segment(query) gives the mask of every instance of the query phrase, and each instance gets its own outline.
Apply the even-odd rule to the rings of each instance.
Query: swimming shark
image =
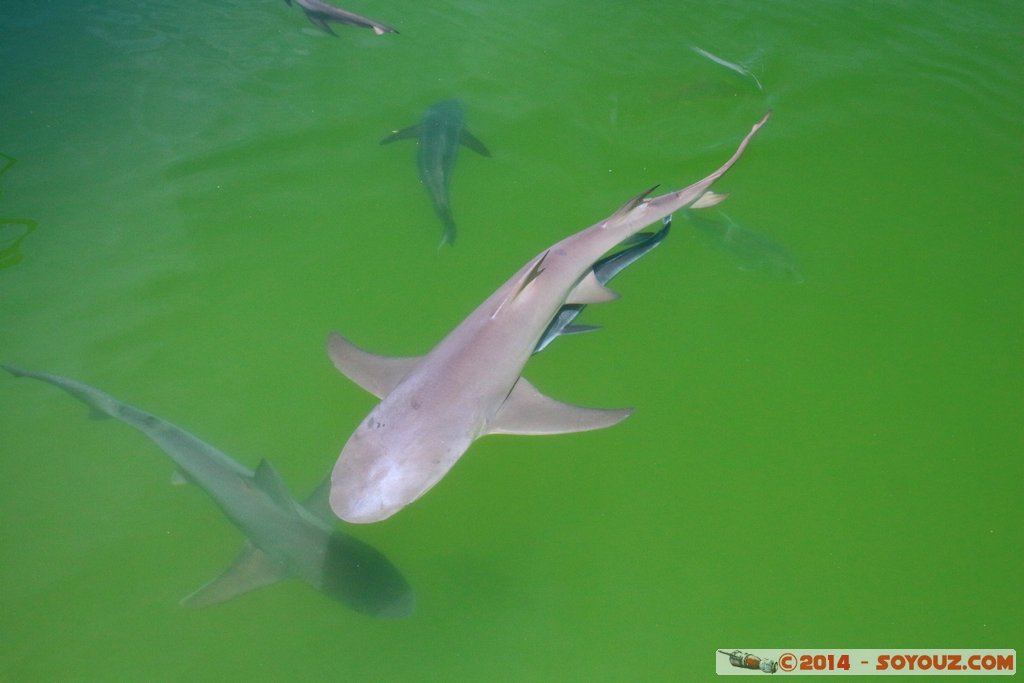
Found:
[[[383,139],[380,144],[388,144],[397,140],[414,138],[418,139],[417,164],[420,179],[427,191],[435,210],[444,227],[441,245],[453,244],[456,236],[456,226],[452,215],[449,189],[459,147],[464,145],[483,156],[489,157],[490,153],[486,146],[469,132],[466,126],[465,115],[462,105],[456,100],[444,100],[429,107],[416,125],[395,131]]]
[[[337,35],[331,28],[328,22],[334,22],[362,28],[371,28],[377,36],[386,33],[399,33],[394,28],[372,19],[334,6],[320,0],[294,0],[304,12],[310,22],[332,35]],[[290,7],[293,0],[284,0]]]
[[[767,122],[770,112],[751,128],[731,157],[710,175],[678,191],[649,198],[655,187],[631,199],[611,216],[551,246],[527,262],[424,357],[387,357],[366,352],[335,332],[328,336],[328,353],[336,368],[358,385],[381,399],[347,440],[331,473],[330,506],[338,517],[351,523],[370,523],[386,519],[414,501],[439,482],[476,439],[488,434],[542,435],[590,430],[611,426],[631,415],[631,409],[592,409],[567,404],[545,396],[520,374],[556,313],[565,305],[600,303],[617,297],[597,280],[593,267],[601,256],[653,222],[685,207],[700,208],[716,204],[725,198],[709,189],[738,160],[755,134]]]
[[[289,577],[298,577],[318,590],[360,612],[379,617],[406,617],[413,609],[413,592],[399,571],[385,556],[368,544],[332,528],[334,520],[328,504],[330,482],[327,478],[302,504],[291,497],[273,466],[263,459],[254,472],[188,432],[156,416],[126,404],[97,389],[65,377],[3,365],[15,377],[28,377],[55,385],[85,403],[96,415],[112,417],[139,430],[159,446],[175,462],[177,483],[191,482],[205,491],[248,539],[240,553],[224,573],[182,600],[182,604],[193,608],[215,604]]]

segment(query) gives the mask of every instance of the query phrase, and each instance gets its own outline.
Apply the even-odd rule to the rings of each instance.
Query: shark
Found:
[[[334,6],[320,0],[295,0],[296,4],[302,9],[308,19],[312,23],[331,35],[337,35],[330,27],[329,22],[334,22],[362,28],[368,28],[373,30],[375,34],[380,35],[387,33],[399,33],[396,29],[381,22],[372,19]],[[292,0],[285,0],[286,4],[292,6]]]
[[[706,177],[680,190],[652,197],[653,188],[633,197],[609,217],[554,244],[529,260],[423,357],[389,357],[368,352],[334,331],[328,335],[327,351],[336,369],[380,400],[344,444],[331,474],[330,507],[339,518],[352,523],[372,523],[387,519],[416,500],[438,483],[477,439],[490,434],[539,435],[577,432],[610,427],[629,417],[633,409],[597,409],[568,404],[546,396],[521,375],[524,367],[553,318],[565,305],[598,303],[616,299],[616,295],[600,283],[592,267],[603,255],[650,224],[684,208],[702,208],[720,203],[726,196],[711,191],[711,186],[737,162],[756,133],[769,121],[770,111],[745,135],[729,159]]]
[[[384,618],[404,617],[411,613],[414,601],[412,589],[397,568],[379,551],[360,540],[336,530],[328,502],[330,481],[328,477],[302,503],[291,497],[274,467],[265,459],[252,471],[226,454],[170,422],[122,402],[96,388],[65,377],[3,365],[4,369],[16,377],[32,378],[56,386],[86,404],[97,417],[112,417],[142,432],[169,456],[176,466],[175,482],[195,484],[207,493],[248,540],[225,572],[183,599],[182,604],[193,608],[214,605],[286,578],[297,577],[318,590],[361,613]]]
[[[464,109],[457,100],[450,99],[436,103],[426,110],[417,124],[395,131],[381,141],[382,145],[403,139],[418,139],[417,164],[420,180],[426,189],[435,210],[443,225],[442,245],[454,243],[456,236],[456,225],[452,214],[449,189],[459,147],[463,145],[485,157],[492,156],[486,146],[467,130]]]

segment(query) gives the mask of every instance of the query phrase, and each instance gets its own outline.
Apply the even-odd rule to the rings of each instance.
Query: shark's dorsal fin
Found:
[[[381,140],[380,144],[382,145],[391,143],[395,141],[405,139],[418,138],[420,134],[421,128],[419,124],[393,131],[390,135]]]
[[[463,145],[483,156],[490,158],[491,154],[486,146],[477,138],[471,133],[467,129],[463,128],[461,132],[460,141]]]
[[[564,303],[569,304],[582,304],[601,303],[615,300],[620,296],[606,287],[599,281],[593,270],[590,270],[571,291],[567,297]]]
[[[606,220],[606,222],[610,222],[627,214],[642,203],[659,185],[655,185],[625,202],[613,215]]]
[[[276,470],[266,459],[261,460],[254,473],[253,478],[254,485],[260,490],[267,494],[272,499],[280,504],[293,507],[295,503],[288,492],[284,483],[281,479]]]
[[[632,409],[594,409],[567,404],[545,396],[521,376],[489,425],[486,434],[505,434],[534,435],[568,433],[592,430],[612,426],[632,414]]]
[[[420,357],[390,357],[373,354],[360,349],[336,332],[331,332],[328,337],[327,350],[330,358],[337,369],[356,384],[381,399],[394,388],[419,362]]]
[[[271,584],[288,577],[288,573],[265,553],[247,541],[242,551],[224,573],[204,585],[191,594],[182,599],[181,604],[188,607],[204,607],[220,603],[261,587]]]
[[[538,277],[543,273],[544,269],[543,264],[549,252],[545,251],[533,264],[531,268],[523,274],[515,284],[511,287],[511,291],[492,313],[491,318],[496,317],[506,305],[513,301]]]

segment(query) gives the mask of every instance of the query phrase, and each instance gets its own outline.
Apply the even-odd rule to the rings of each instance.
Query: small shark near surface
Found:
[[[545,396],[520,374],[555,315],[566,305],[598,303],[617,298],[598,281],[593,267],[604,254],[652,223],[686,207],[701,208],[719,203],[725,196],[710,192],[711,185],[738,160],[755,134],[768,120],[770,113],[751,128],[731,157],[713,173],[683,189],[649,199],[650,190],[630,200],[610,217],[560,241],[528,261],[425,356],[408,358],[378,356],[360,349],[334,332],[328,338],[328,353],[339,371],[381,400],[345,443],[332,473],[330,505],[337,516],[352,523],[369,523],[386,519],[427,492],[452,468],[476,438],[489,434],[541,435],[582,431],[612,426],[632,414],[630,409],[613,410],[591,409],[567,404]]]
[[[460,145],[464,145],[481,155],[489,157],[490,153],[484,144],[470,133],[466,127],[465,115],[462,105],[456,100],[446,100],[428,107],[418,124],[394,132],[382,140],[381,144],[388,144],[397,140],[414,138],[418,140],[417,163],[420,180],[426,189],[436,212],[444,227],[442,244],[454,244],[456,236],[456,226],[452,214],[449,188]]]
[[[371,28],[377,36],[386,33],[399,33],[394,28],[372,19],[334,6],[320,0],[295,0],[296,4],[303,10],[310,22],[332,35],[337,35],[330,27],[329,22],[334,22],[362,28]],[[290,7],[293,0],[284,0]]]
[[[248,539],[242,551],[224,573],[182,600],[183,604],[194,607],[212,605],[289,577],[298,577],[320,591],[362,613],[380,617],[402,617],[411,613],[414,599],[410,586],[390,561],[377,550],[361,541],[331,528],[333,517],[328,506],[329,480],[325,480],[302,504],[292,498],[274,468],[264,459],[253,472],[219,450],[169,422],[121,402],[100,390],[64,377],[7,366],[1,366],[16,377],[29,377],[53,384],[85,403],[98,415],[112,417],[144,433],[175,462],[177,476],[204,489]]]

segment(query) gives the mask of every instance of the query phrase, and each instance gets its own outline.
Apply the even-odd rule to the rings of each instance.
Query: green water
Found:
[[[224,570],[243,538],[200,489],[169,486],[171,467],[163,452],[125,425],[87,420],[81,405],[42,383],[0,377],[0,681],[336,681],[709,680],[718,648],[1020,648],[1024,634],[1022,575],[1024,200],[1024,10],[1017,2],[447,2],[354,3],[347,7],[398,27],[398,36],[341,26],[332,39],[279,1],[14,2],[0,4],[0,164],[0,250],[0,361],[77,378],[186,427],[251,467],[268,457],[297,497],[319,482],[374,400],[334,371],[322,347],[334,328],[368,349],[396,355],[423,354],[530,257],[656,182],[674,190],[712,171],[768,108],[774,117],[717,189],[732,193],[723,208],[733,220],[784,247],[800,264],[803,283],[744,269],[680,220],[664,244],[612,283],[622,300],[588,309],[581,321],[606,327],[589,336],[561,339],[526,366],[531,382],[564,401],[637,410],[625,424],[584,435],[485,438],[424,498],[385,523],[346,530],[386,553],[415,588],[416,611],[403,621],[372,620],[292,580],[201,611],[179,607],[178,600]],[[435,101],[460,98],[471,129],[494,153],[490,159],[462,151],[451,187],[459,241],[439,250],[441,227],[416,177],[414,144],[377,145],[391,131],[411,124]],[[765,88],[690,51],[692,44],[751,67]]]

